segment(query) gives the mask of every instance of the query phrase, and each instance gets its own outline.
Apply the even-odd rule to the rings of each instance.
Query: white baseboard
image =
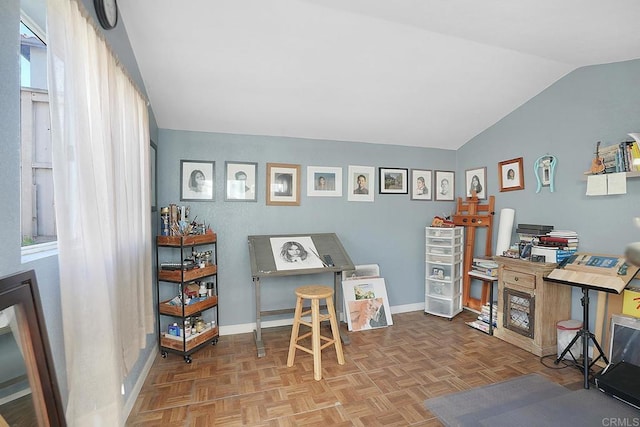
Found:
[[[240,324],[225,326],[220,325],[220,336],[254,332],[257,323],[253,322],[253,323]],[[390,307],[392,314],[395,314],[414,311],[424,311],[425,307],[425,303],[415,303],[413,304],[409,304]],[[265,328],[281,326],[289,326],[293,324],[293,315],[291,318],[275,320],[273,321],[265,321],[261,322],[261,327]],[[338,313],[338,318],[343,321],[344,321],[343,313]]]
[[[137,399],[141,389],[145,381],[152,366],[159,351],[157,342],[149,353],[149,356],[142,370],[142,371],[124,403],[123,410],[123,418],[122,425],[125,425],[127,419],[130,414]]]

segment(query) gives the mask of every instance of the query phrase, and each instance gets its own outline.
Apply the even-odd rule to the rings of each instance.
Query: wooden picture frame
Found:
[[[257,170],[258,164],[254,162],[225,161],[225,201],[248,202],[257,202]]]
[[[180,184],[181,192],[180,201],[214,201],[215,176],[215,161],[185,160],[181,160],[180,167]]]
[[[273,163],[267,163],[267,183],[266,190],[267,194],[266,201],[266,205],[277,206],[300,206],[300,186],[301,166],[293,164]]]
[[[348,201],[370,202],[374,201],[374,182],[375,167],[364,166],[348,165]]]
[[[502,161],[498,163],[499,192],[503,192],[520,190],[524,190],[524,180],[523,157],[519,157],[513,159]]]
[[[412,169],[410,171],[411,195],[411,200],[429,201],[432,200],[432,170]]]
[[[329,167],[307,166],[307,196],[314,197],[342,197],[342,167]]]
[[[408,194],[408,169],[404,168],[387,168],[381,167],[378,169],[379,175],[379,194]]]
[[[486,188],[487,184],[486,175],[486,167],[477,168],[466,170],[465,175],[465,191],[466,197],[472,197],[472,190],[476,190],[476,197],[481,200],[483,199],[487,199],[487,193]]]
[[[3,367],[16,376],[4,384],[10,384],[22,401],[28,395],[31,404],[17,402],[21,422],[41,426],[66,426],[65,415],[62,405],[62,400],[56,377],[41,301],[34,269],[0,278],[0,310],[3,314],[0,332],[5,337],[13,336],[13,340],[3,340]],[[3,402],[3,408],[10,412],[13,401]],[[19,425],[15,420],[7,419],[8,424],[1,424],[4,419],[0,419],[0,425]],[[15,348],[8,348],[10,341]]]
[[[446,171],[436,170],[434,180],[434,187],[435,199],[437,201],[455,201],[455,172],[451,171]]]

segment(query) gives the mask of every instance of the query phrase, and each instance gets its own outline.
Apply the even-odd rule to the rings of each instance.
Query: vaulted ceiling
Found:
[[[640,58],[639,0],[168,0],[119,1],[121,23],[126,27],[159,127],[166,129],[297,137],[456,149],[571,71],[583,66]]]

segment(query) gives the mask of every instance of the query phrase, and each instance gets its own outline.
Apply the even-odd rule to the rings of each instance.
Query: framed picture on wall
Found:
[[[410,173],[411,193],[411,200],[421,200],[425,201],[432,200],[432,170],[411,169]]]
[[[436,170],[434,180],[435,189],[434,187],[435,199],[437,201],[453,201],[455,197],[455,173],[452,171],[440,171]]]
[[[215,161],[210,161],[181,160],[181,201],[214,201],[214,179]]]
[[[375,169],[374,167],[349,165],[348,170],[348,201],[359,201],[374,202],[374,178]]]
[[[524,189],[523,157],[512,159],[499,162],[498,167],[499,187],[501,192],[520,190]]]
[[[387,168],[379,167],[379,194],[408,194],[408,169],[404,168]]]
[[[225,201],[234,201],[257,202],[257,194],[256,190],[257,184],[257,163],[253,162],[243,162],[225,161],[225,178],[226,180]]]
[[[267,163],[267,193],[266,204],[277,206],[300,206],[300,184],[301,166],[293,164],[271,163]]]
[[[342,167],[327,167],[307,166],[307,195],[313,197],[342,197]]]
[[[466,194],[467,197],[471,197],[474,190],[478,199],[487,199],[486,184],[486,167],[482,167],[480,168],[466,170],[465,174]]]

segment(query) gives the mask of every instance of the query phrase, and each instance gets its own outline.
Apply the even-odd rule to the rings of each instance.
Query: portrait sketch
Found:
[[[453,201],[455,198],[455,173],[451,171],[435,171],[434,185],[435,201]]]
[[[411,169],[411,175],[410,179],[411,185],[411,200],[432,200],[432,171],[430,170]]]
[[[513,159],[499,162],[498,167],[499,187],[501,192],[519,190],[525,189],[524,188],[523,157]]]
[[[300,165],[267,163],[267,205],[296,206],[300,206]]]
[[[466,197],[471,197],[474,190],[478,199],[487,199],[486,182],[486,167],[482,167],[480,168],[466,170],[465,174],[466,192]]]
[[[257,163],[237,162],[225,161],[226,170],[225,174],[226,178],[226,184],[225,201],[257,201],[256,187],[257,181]]]
[[[278,270],[295,270],[300,269],[323,268],[324,265],[310,236],[301,236],[299,237],[274,237],[270,238],[271,247],[277,271]]]
[[[199,161],[181,160],[180,166],[181,170],[181,201],[205,201],[214,199],[214,168],[215,162],[211,161]]]

